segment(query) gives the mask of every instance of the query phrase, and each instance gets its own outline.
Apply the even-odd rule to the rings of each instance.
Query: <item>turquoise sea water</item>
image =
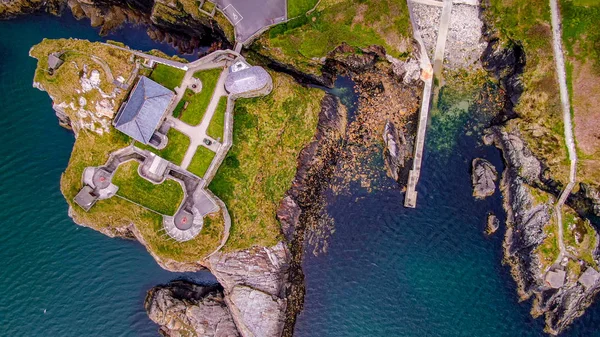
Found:
[[[543,323],[530,317],[528,303],[518,303],[508,269],[501,265],[501,238],[503,230],[488,239],[483,233],[486,211],[492,210],[502,217],[499,194],[483,202],[471,199],[469,168],[472,157],[483,156],[502,168],[500,156],[496,149],[479,147],[474,138],[460,135],[451,154],[427,153],[419,190],[418,209],[403,209],[401,195],[395,189],[366,194],[358,187],[351,196],[329,196],[329,211],[336,221],[336,231],[331,238],[328,253],[317,257],[308,256],[305,265],[307,292],[305,310],[299,317],[296,333],[298,337],[361,336],[542,336]],[[207,283],[215,280],[208,273],[176,274],[163,271],[138,243],[108,238],[92,230],[74,225],[68,216],[66,204],[59,190],[60,175],[66,166],[73,142],[73,134],[59,127],[46,94],[30,87],[36,60],[27,57],[28,49],[45,37],[75,37],[96,40],[100,39],[87,22],[77,22],[67,16],[60,19],[44,16],[36,16],[0,23],[0,120],[3,128],[0,134],[0,312],[0,336],[156,336],[157,326],[147,318],[142,305],[145,293],[151,286],[184,276]],[[600,306],[594,305],[564,336],[599,336]],[[141,29],[129,29],[126,34],[122,31],[109,37],[139,49],[160,48],[172,54],[172,48],[149,41]]]

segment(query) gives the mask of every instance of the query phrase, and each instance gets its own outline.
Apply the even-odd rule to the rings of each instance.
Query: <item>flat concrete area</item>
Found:
[[[248,40],[255,34],[260,31],[265,27],[287,20],[287,8],[286,0],[216,0],[218,8],[223,11],[230,21],[235,27],[236,38],[237,42],[244,43]]]

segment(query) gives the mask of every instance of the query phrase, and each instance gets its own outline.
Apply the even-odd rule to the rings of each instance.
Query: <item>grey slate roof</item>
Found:
[[[239,94],[258,90],[264,88],[269,83],[270,75],[261,67],[257,66],[253,66],[249,68],[229,73],[225,81],[225,89],[231,94]]]
[[[74,200],[77,204],[87,212],[94,204],[98,198],[96,197],[98,196],[93,195],[93,189],[89,186],[85,185],[75,197]]]
[[[117,116],[114,121],[115,128],[142,143],[147,145],[161,120],[175,94],[168,89],[144,76],[142,76],[133,89],[128,100]]]
[[[63,61],[55,54],[53,53],[48,55],[48,67],[51,69],[55,70],[62,65]]]

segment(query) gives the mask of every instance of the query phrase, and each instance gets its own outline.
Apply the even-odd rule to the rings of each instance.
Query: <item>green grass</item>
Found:
[[[184,196],[183,187],[177,182],[170,179],[165,180],[162,184],[157,185],[141,177],[138,173],[139,162],[135,161],[129,161],[120,165],[114,174],[112,182],[119,187],[117,194],[161,214],[168,215],[174,215],[182,201]]]
[[[237,100],[234,115],[235,124],[233,145],[227,156],[210,185],[210,189],[225,202],[232,218],[232,225],[229,239],[225,247],[228,251],[244,249],[254,246],[269,246],[275,244],[281,237],[280,225],[276,219],[276,211],[285,193],[289,188],[296,171],[296,160],[302,148],[311,140],[315,133],[320,109],[320,101],[324,94],[321,90],[305,88],[299,85],[287,76],[272,72],[275,90],[270,95],[258,98]]]
[[[177,165],[180,165],[187,150],[190,144],[189,137],[173,128],[170,128],[167,134],[168,141],[167,145],[163,150],[159,150],[149,145],[145,145],[136,141],[135,145],[140,148],[148,150],[154,153],[167,160],[172,162]]]
[[[227,98],[228,97],[224,96],[220,98],[218,105],[212,118],[207,129],[207,135],[213,138],[222,141],[224,140],[225,115],[227,107]]]
[[[194,155],[190,164],[187,169],[190,172],[200,177],[203,177],[215,156],[214,152],[203,146],[199,146]]]
[[[590,60],[593,62],[594,70],[600,74],[600,32],[597,28],[600,18],[600,1],[593,0],[581,0],[577,1],[567,0],[560,0],[563,29],[563,40],[569,56],[583,62]]]
[[[288,16],[290,19],[304,14],[315,6],[318,0],[289,0],[287,4]]]
[[[173,116],[178,118],[188,124],[193,125],[197,125],[201,122],[206,110],[210,100],[210,98],[207,100],[203,97],[202,93],[195,94],[191,89],[187,89],[182,99],[179,103],[174,112]],[[187,101],[188,105],[184,110],[183,108]],[[180,111],[178,111],[179,105],[181,105]],[[175,112],[179,112],[176,117]]]
[[[135,204],[118,197],[98,201],[87,213],[73,202],[73,198],[82,187],[81,178],[85,167],[103,165],[111,152],[129,145],[132,139],[113,129],[108,133],[101,135],[81,130],[76,138],[70,161],[61,179],[61,190],[72,210],[71,214],[77,223],[83,223],[87,226],[109,232],[119,228],[126,228],[134,224],[150,250],[160,258],[164,258],[182,262],[195,262],[201,259],[218,247],[223,233],[224,223],[221,213],[205,218],[204,226],[200,234],[192,240],[182,243],[176,242],[165,237],[162,222],[161,216]]]
[[[202,11],[203,10],[209,13],[210,13],[214,10],[215,6],[215,4],[209,1],[205,1],[202,7]]]
[[[185,76],[185,71],[175,68],[171,67],[161,64],[157,64],[150,77],[154,81],[158,83],[171,90],[174,90],[174,88],[180,86],[184,76]]]
[[[185,94],[182,100],[189,102],[188,106],[181,115],[180,119],[186,123],[194,126],[200,124],[212,97],[217,83],[222,70],[221,68],[216,68],[195,73],[194,77],[199,78],[202,82],[202,89],[200,93],[196,94],[192,91],[188,89]]]
[[[314,12],[307,17],[303,16],[280,25],[274,27],[257,42],[255,50],[285,63],[289,63],[305,71],[316,73],[321,65],[316,59],[326,56],[330,51],[344,42],[356,47],[363,48],[374,44],[384,46],[389,54],[398,57],[406,56],[411,49],[412,29],[410,23],[407,5],[405,1],[380,0],[365,0],[358,2],[351,0],[323,0]],[[299,2],[295,6],[303,3]]]
[[[526,53],[526,65],[521,79],[525,90],[515,108],[521,119],[509,123],[512,127],[517,128],[536,157],[544,162],[549,169],[549,174],[558,181],[566,181],[568,177],[568,164],[565,160],[568,156],[565,149],[564,134],[562,127],[562,116],[558,83],[555,77],[555,68],[553,59],[552,38],[550,19],[550,8],[547,0],[515,0],[511,1],[491,0],[490,5],[484,11],[487,21],[492,24],[505,46],[509,46],[513,43],[521,45]]]

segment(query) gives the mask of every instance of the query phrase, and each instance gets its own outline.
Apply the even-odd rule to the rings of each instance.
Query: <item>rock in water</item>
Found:
[[[495,183],[497,179],[497,172],[493,165],[489,161],[479,158],[475,158],[472,163],[472,172],[473,196],[479,199],[483,199],[493,194],[496,188]]]
[[[384,157],[387,175],[397,181],[399,180],[399,174],[404,165],[407,150],[406,147],[406,140],[403,133],[398,131],[392,122],[388,120],[385,125],[383,136],[385,146],[384,153]]]
[[[210,286],[201,286],[185,281],[174,281],[166,285],[154,287],[148,292],[145,302],[145,308],[151,320],[161,325],[160,332],[162,336],[177,337],[181,336],[216,337],[238,337],[239,334],[224,300],[223,289],[220,285]]]
[[[486,234],[490,235],[497,231],[498,227],[499,229],[500,222],[496,216],[492,213],[489,213],[487,219]]]

